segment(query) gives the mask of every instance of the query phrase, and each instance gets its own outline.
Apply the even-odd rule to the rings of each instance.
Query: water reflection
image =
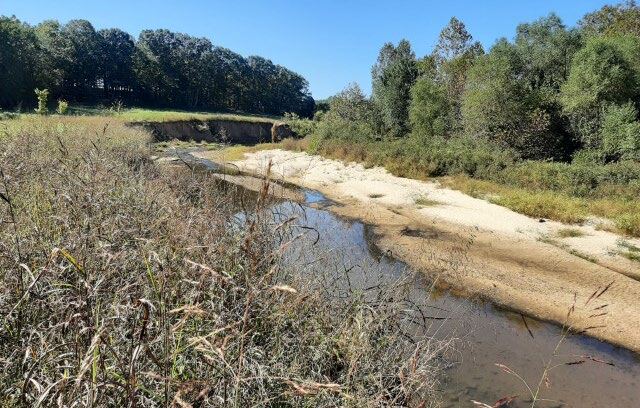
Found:
[[[529,406],[527,388],[514,376],[506,373],[495,364],[503,364],[519,374],[534,389],[540,380],[545,361],[549,359],[561,336],[560,327],[499,310],[489,304],[455,297],[447,293],[433,290],[429,281],[419,274],[411,274],[406,265],[381,253],[369,239],[371,233],[365,225],[338,217],[325,210],[285,202],[277,206],[277,213],[286,217],[296,217],[297,223],[307,229],[303,239],[297,240],[287,253],[287,262],[302,264],[310,276],[325,276],[329,279],[346,279],[348,286],[364,288],[410,276],[409,300],[427,307],[431,321],[428,334],[439,339],[458,338],[458,352],[448,356],[454,363],[448,370],[444,391],[447,407],[472,406],[471,399],[491,403],[506,395],[521,395],[514,407]],[[555,401],[539,402],[538,407],[568,406],[575,407],[640,407],[640,364],[634,354],[583,336],[569,336],[559,348],[557,362],[575,361],[583,356],[593,356],[615,364],[609,365],[588,361],[579,365],[563,365],[553,370],[549,376],[548,387],[543,385],[541,396]],[[304,192],[313,203],[323,202],[321,194]]]

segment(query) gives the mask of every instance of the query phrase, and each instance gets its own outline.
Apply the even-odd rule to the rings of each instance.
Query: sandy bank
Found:
[[[590,225],[573,226],[530,218],[507,209],[441,186],[435,182],[423,182],[394,176],[380,168],[366,169],[358,164],[347,164],[301,153],[272,150],[248,154],[245,159],[233,163],[243,170],[261,174],[271,160],[273,177],[320,191],[339,204],[332,211],[373,224],[378,245],[409,264],[443,280],[454,289],[489,299],[500,305],[546,320],[564,323],[569,309],[575,303],[575,311],[571,319],[572,327],[595,337],[640,352],[640,264],[619,255],[621,237],[609,232],[596,230]],[[558,232],[569,227],[581,231],[582,236],[561,239]],[[640,240],[625,239],[627,243],[640,247]],[[206,152],[198,154],[208,157]]]

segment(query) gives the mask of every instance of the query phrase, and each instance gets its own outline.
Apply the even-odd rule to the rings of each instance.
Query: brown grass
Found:
[[[402,300],[400,287],[391,284],[339,300],[324,297],[334,289],[313,290],[301,271],[283,261],[288,247],[294,246],[299,233],[288,228],[297,220],[276,218],[266,189],[256,196],[226,186],[194,167],[161,167],[150,159],[149,135],[103,118],[27,118],[8,124],[0,121],[0,254],[2,331],[0,337],[0,406],[320,406],[436,406],[437,352],[430,338],[416,336],[418,310]]]

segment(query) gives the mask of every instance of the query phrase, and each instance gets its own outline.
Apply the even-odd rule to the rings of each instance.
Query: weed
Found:
[[[563,228],[559,230],[558,230],[556,234],[558,237],[563,238],[568,238],[581,237],[585,235],[586,234],[582,231],[576,228]]]
[[[435,206],[441,204],[438,201],[430,199],[426,196],[420,196],[416,198],[415,197],[414,203],[419,206],[426,207],[431,206]]]
[[[617,244],[621,249],[620,254],[626,258],[633,261],[640,261],[640,247],[636,246],[625,240],[620,239],[622,240],[618,240]]]

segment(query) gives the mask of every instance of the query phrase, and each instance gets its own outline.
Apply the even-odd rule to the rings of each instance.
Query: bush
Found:
[[[284,121],[288,124],[293,132],[300,137],[306,137],[312,134],[315,130],[317,125],[317,121],[304,118],[300,118],[297,114],[293,113],[285,113],[284,117]]]
[[[56,112],[60,115],[64,115],[67,113],[69,106],[68,102],[64,100],[60,99],[59,101],[58,99],[58,106]]]
[[[48,101],[49,91],[50,90],[46,89],[41,90],[36,88],[35,91],[36,97],[37,95],[38,105],[35,111],[39,114],[44,115],[48,114]]]

